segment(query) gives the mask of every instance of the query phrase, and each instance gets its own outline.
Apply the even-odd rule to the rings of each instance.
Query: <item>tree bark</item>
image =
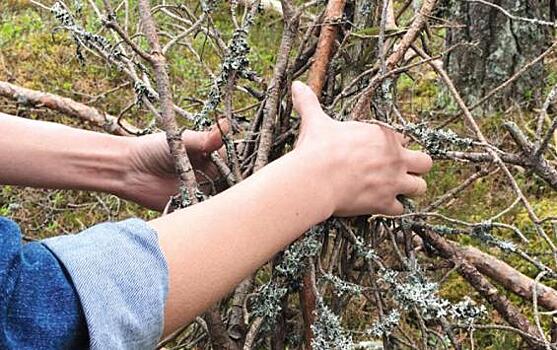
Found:
[[[501,84],[526,64],[533,60],[547,48],[551,39],[551,33],[547,26],[538,25],[510,18],[499,9],[479,2],[444,0],[448,19],[456,26],[447,30],[446,47],[461,43],[476,44],[460,46],[446,55],[444,63],[447,71],[468,105],[472,105],[493,89]],[[503,109],[516,102],[526,105],[541,100],[545,72],[543,62],[538,62],[515,81],[493,98],[490,103],[482,106],[478,111],[489,112]],[[489,0],[493,3],[505,9],[515,16],[548,20],[550,11],[548,1],[526,0]]]

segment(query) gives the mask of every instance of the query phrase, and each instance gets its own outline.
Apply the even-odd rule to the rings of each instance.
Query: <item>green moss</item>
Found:
[[[17,16],[13,16],[8,19],[6,14],[0,15],[0,48],[4,47],[15,40],[16,41],[20,39],[22,35],[27,35],[31,32],[37,32],[43,29],[42,21],[37,12],[30,10],[25,10]]]

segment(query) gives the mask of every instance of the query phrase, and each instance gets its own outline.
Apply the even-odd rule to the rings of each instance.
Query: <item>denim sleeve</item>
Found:
[[[82,349],[87,348],[88,340],[84,316],[76,293],[66,272],[49,250],[39,243],[31,243],[22,245],[20,232],[18,226],[10,220],[0,217],[0,349],[14,350],[25,349],[33,350],[38,349]]]
[[[168,269],[165,259],[159,246],[156,232],[140,219],[130,219],[122,222],[99,224],[76,235],[56,237],[42,241],[44,245],[59,259],[66,269],[73,282],[83,309],[89,335],[91,349],[154,349],[162,334],[164,306],[168,290]]]

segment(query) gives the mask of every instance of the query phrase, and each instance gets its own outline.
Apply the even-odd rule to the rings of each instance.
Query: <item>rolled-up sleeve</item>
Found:
[[[66,349],[87,349],[88,340],[84,317],[77,294],[67,273],[53,254],[43,245],[36,242],[23,245],[19,228],[15,223],[0,216],[0,349],[12,350],[27,349],[55,350]]]
[[[42,242],[58,259],[65,268],[73,283],[81,304],[87,325],[91,349],[154,349],[161,336],[163,328],[164,306],[168,290],[168,269],[165,259],[158,243],[157,233],[143,221],[138,219],[130,219],[116,223],[105,223],[97,225],[78,234],[47,239]]]

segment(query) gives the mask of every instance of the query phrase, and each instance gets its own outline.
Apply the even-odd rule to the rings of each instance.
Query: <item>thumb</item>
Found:
[[[308,85],[296,80],[292,85],[292,96],[294,109],[297,111],[301,118],[301,128],[304,129],[311,123],[325,115],[320,105],[318,98]]]
[[[214,125],[210,130],[206,132],[204,141],[202,146],[202,150],[207,153],[210,153],[217,150],[223,146],[222,135],[226,135],[230,129],[230,125],[227,120],[228,119],[223,118],[218,121],[218,125]]]

